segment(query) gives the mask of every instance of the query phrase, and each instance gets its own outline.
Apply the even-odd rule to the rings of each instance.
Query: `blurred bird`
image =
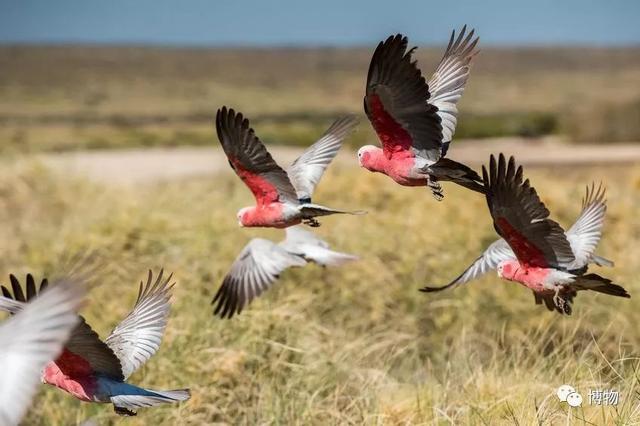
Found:
[[[240,226],[253,227],[268,227],[283,228],[301,223],[316,227],[320,225],[315,217],[336,214],[359,214],[364,213],[338,210],[311,203],[312,194],[324,172],[339,150],[345,137],[351,132],[358,122],[352,117],[344,117],[336,120],[319,140],[312,145],[299,157],[291,165],[287,171],[278,166],[242,114],[224,107],[217,112],[216,123],[217,134],[231,166],[237,174],[249,188],[255,197],[257,205],[240,209],[237,215]]]
[[[169,285],[172,275],[164,279],[162,269],[155,281],[150,270],[146,284],[140,283],[138,298],[133,309],[124,320],[115,328],[107,339],[103,342],[82,317],[78,316],[79,323],[73,331],[60,356],[54,361],[47,364],[42,375],[42,381],[66,391],[80,400],[89,402],[112,403],[117,414],[133,416],[136,409],[187,400],[191,397],[188,389],[161,391],[144,389],[125,382],[129,376],[141,367],[159,348],[169,315],[171,291],[173,284]],[[17,278],[11,274],[11,290],[4,286],[1,287],[5,302],[0,304],[0,308],[13,313],[20,311],[25,303],[37,294],[35,283],[31,275],[27,275],[26,284],[26,297]],[[45,278],[40,285],[40,292],[48,286]],[[14,307],[7,306],[6,300],[14,301]]]
[[[235,314],[240,314],[244,307],[266,290],[279,278],[279,274],[290,267],[302,267],[309,262],[313,262],[322,266],[338,266],[351,261],[357,260],[358,256],[329,250],[329,244],[312,233],[299,226],[286,227],[286,239],[277,244],[263,238],[254,238],[245,246],[232,265],[221,286],[213,299],[212,304],[216,304],[213,315],[218,315],[222,318],[231,318]]]
[[[504,155],[500,154],[498,162],[491,155],[489,171],[483,166],[483,177],[487,191],[486,198],[494,223],[494,228],[502,238],[491,244],[483,254],[455,280],[443,287],[424,287],[422,291],[431,292],[453,287],[467,282],[495,268],[501,278],[520,283],[533,290],[536,304],[544,304],[550,310],[570,315],[574,298],[579,290],[589,290],[620,297],[631,297],[624,288],[596,274],[587,274],[588,264],[593,263],[602,266],[613,266],[613,262],[593,254],[600,239],[606,209],[605,192],[601,186],[596,190],[594,185],[587,189],[582,211],[575,224],[565,233],[559,224],[548,218],[549,212],[527,180],[523,180],[523,166],[516,167],[515,160],[512,156],[507,164]]]
[[[44,292],[25,306],[12,300],[0,298],[1,309],[7,310],[22,311],[0,325],[0,365],[2,365],[2,378],[0,382],[0,425],[7,426],[18,425],[30,405],[44,367],[61,353],[64,345],[79,320],[76,311],[82,302],[84,291],[77,283],[70,281],[63,281],[54,287]]]
[[[444,55],[428,83],[411,57],[416,48],[408,49],[408,38],[400,34],[393,36],[378,44],[370,63],[364,100],[364,109],[382,144],[382,149],[372,145],[362,146],[358,152],[358,159],[361,166],[371,171],[386,174],[402,186],[427,186],[438,201],[445,197],[439,181],[451,181],[477,192],[484,193],[480,176],[468,167],[445,157],[457,123],[457,102],[461,98],[469,73],[471,61],[477,53],[475,48],[480,38],[474,38],[474,30],[466,34],[466,25],[457,37],[454,30]]]

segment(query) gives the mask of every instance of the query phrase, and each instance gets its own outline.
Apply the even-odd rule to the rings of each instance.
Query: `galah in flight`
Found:
[[[564,269],[571,270],[578,270],[585,269],[591,264],[610,267],[614,266],[614,262],[593,253],[601,237],[606,209],[605,190],[601,185],[596,189],[593,183],[591,187],[587,187],[586,194],[582,204],[582,211],[574,224],[565,234],[576,259],[569,264],[563,265]],[[475,260],[465,271],[449,283],[440,287],[425,287],[420,291],[429,292],[434,292],[456,287],[478,278],[491,270],[495,270],[500,262],[507,260],[516,260],[516,256],[506,241],[501,238],[489,245],[482,255]]]
[[[479,39],[474,37],[474,30],[466,34],[466,25],[457,37],[453,31],[444,55],[428,84],[411,56],[417,47],[408,50],[408,38],[400,34],[388,38],[378,44],[370,63],[364,100],[364,110],[380,140],[382,148],[371,145],[362,146],[358,152],[358,159],[361,166],[371,171],[386,174],[402,186],[427,186],[437,200],[441,200],[444,194],[440,181],[451,181],[477,192],[484,193],[480,176],[468,167],[445,157],[457,123],[457,102],[461,98],[469,73],[471,61],[477,52],[475,48]]]
[[[283,228],[302,223],[315,227],[320,225],[315,217],[336,214],[360,214],[364,212],[352,212],[337,210],[312,203],[311,198],[314,190],[325,170],[336,155],[344,139],[358,123],[353,117],[344,117],[336,120],[319,140],[312,145],[285,170],[276,163],[241,113],[224,107],[217,112],[216,121],[217,134],[231,166],[252,192],[256,200],[256,206],[241,208],[237,214],[239,225],[247,227],[268,227]]]
[[[57,285],[46,291],[30,302],[22,310],[22,305],[12,300],[0,299],[0,305],[21,311],[0,325],[0,364],[2,368],[2,378],[0,382],[0,425],[7,426],[18,425],[30,405],[39,383],[42,370],[45,365],[58,357],[79,320],[76,313],[82,302],[84,294],[83,288],[73,281],[62,281]]]
[[[579,290],[590,290],[614,296],[629,298],[630,296],[624,288],[594,273],[586,274],[589,263],[605,266],[613,266],[613,262],[593,254],[600,239],[606,206],[603,189],[592,186],[583,202],[583,210],[575,224],[566,233],[558,223],[549,218],[549,212],[527,179],[523,181],[523,166],[516,167],[515,159],[511,157],[507,165],[504,155],[500,154],[497,164],[494,155],[490,157],[489,172],[483,165],[483,178],[487,189],[486,198],[496,231],[502,238],[494,243],[460,276],[444,287],[425,287],[422,291],[431,292],[460,285],[485,273],[490,269],[496,269],[499,277],[519,283],[533,290],[536,304],[544,303],[549,310],[555,310],[561,314],[571,315],[573,300]]]
[[[357,256],[330,250],[328,243],[300,226],[286,227],[286,239],[277,244],[269,240],[258,238],[252,239],[244,248],[233,263],[229,272],[225,277],[221,286],[213,299],[212,304],[215,304],[214,315],[218,315],[222,318],[230,318],[242,311],[244,307],[266,290],[279,278],[279,274],[290,267],[301,267],[310,262],[323,266],[338,266],[358,259]]]
[[[103,342],[81,316],[77,317],[79,322],[73,331],[60,356],[46,365],[42,374],[42,382],[58,387],[85,402],[112,403],[117,414],[131,416],[136,414],[135,409],[186,400],[191,397],[188,389],[164,391],[149,390],[126,383],[127,379],[147,361],[159,348],[169,315],[171,291],[173,284],[169,285],[172,275],[163,279],[162,269],[154,282],[151,270],[149,272],[146,284],[140,283],[138,298],[133,309],[124,320],[115,328],[107,339]],[[0,303],[0,308],[15,313],[23,309],[24,304],[37,294],[35,283],[32,276],[28,274],[26,282],[26,297],[17,279],[11,275],[11,291],[2,285],[3,296],[0,300],[13,301],[17,307],[7,309],[6,304]],[[43,280],[40,286],[40,292],[47,287],[47,281]]]

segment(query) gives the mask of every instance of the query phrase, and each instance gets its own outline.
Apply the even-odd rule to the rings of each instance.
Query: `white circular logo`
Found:
[[[572,407],[580,407],[583,401],[582,397],[579,393],[575,392],[571,392],[573,393],[568,394],[566,398],[567,403]]]
[[[567,400],[568,395],[572,393],[575,393],[577,391],[571,386],[566,384],[559,387],[556,393],[558,397],[561,402],[566,402]]]

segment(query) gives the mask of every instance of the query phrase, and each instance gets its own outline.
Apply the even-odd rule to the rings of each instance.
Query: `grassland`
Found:
[[[289,144],[301,144],[339,113],[362,113],[362,99],[367,68],[372,48],[344,49],[191,49],[124,47],[60,47],[0,46],[0,153],[71,150],[71,149],[190,145],[211,144],[212,116],[221,104],[232,105],[249,115],[265,140]],[[640,110],[640,48],[558,48],[500,49],[485,47],[477,58],[460,110],[462,115],[457,134],[458,138],[514,135],[535,136],[557,132],[579,142],[640,141]],[[427,74],[434,68],[442,53],[443,47],[418,49],[417,59]],[[354,145],[373,136],[368,128]]]
[[[558,221],[568,226],[578,213],[584,183],[603,178],[608,186],[609,212],[599,254],[616,260],[616,268],[597,271],[624,285],[633,294],[631,301],[581,293],[571,318],[561,317],[535,305],[530,291],[492,275],[451,292],[429,297],[416,290],[427,283],[442,283],[458,274],[495,237],[482,197],[448,185],[444,202],[438,204],[421,188],[400,188],[384,177],[341,165],[331,168],[319,188],[317,200],[338,206],[368,209],[367,217],[326,218],[318,232],[337,249],[359,254],[362,261],[339,269],[304,268],[286,272],[278,284],[237,318],[227,322],[212,317],[210,299],[237,253],[250,237],[283,238],[280,231],[238,229],[235,210],[252,202],[249,193],[233,175],[134,187],[100,186],[50,172],[35,164],[24,163],[0,168],[1,278],[10,273],[61,274],[73,255],[90,251],[103,253],[85,314],[102,337],[122,318],[135,300],[137,283],[149,268],[173,270],[177,283],[169,326],[160,351],[131,381],[153,388],[191,387],[194,397],[184,405],[143,410],[128,425],[291,424],[632,424],[640,422],[639,380],[640,312],[636,306],[639,288],[640,168],[527,169],[527,173]],[[25,424],[34,425],[76,424],[90,418],[101,424],[117,424],[111,407],[83,403],[44,385]],[[553,391],[564,382],[574,385],[586,398],[589,389],[617,389],[621,396],[618,408],[590,406],[571,410],[557,401]]]
[[[420,286],[446,282],[466,267],[495,236],[482,197],[447,185],[445,202],[437,203],[422,189],[399,188],[389,180],[339,163],[332,166],[319,188],[317,199],[333,206],[369,209],[365,217],[326,218],[318,232],[339,250],[360,254],[362,261],[339,269],[304,268],[285,272],[277,285],[238,317],[228,322],[213,318],[210,300],[237,253],[251,237],[283,238],[281,231],[238,229],[235,217],[237,209],[252,202],[249,191],[229,172],[214,177],[127,186],[104,185],[53,172],[28,159],[25,153],[107,148],[214,144],[212,114],[225,103],[246,111],[266,143],[309,144],[338,113],[361,113],[363,84],[371,49],[188,49],[85,47],[0,47],[0,245],[0,283],[11,273],[57,276],[70,268],[77,254],[98,252],[98,268],[85,312],[90,323],[103,337],[126,313],[148,268],[174,271],[177,282],[169,327],[160,351],[131,381],[154,388],[192,387],[193,398],[184,405],[142,411],[127,424],[550,424],[640,424],[639,376],[640,312],[636,309],[640,224],[640,167],[536,168],[526,171],[555,216],[564,225],[570,224],[578,213],[584,185],[596,179],[607,182],[610,208],[599,253],[616,261],[616,268],[596,270],[628,288],[634,298],[624,301],[586,293],[578,296],[572,318],[563,318],[534,305],[531,293],[492,274],[465,287],[436,296],[417,292]],[[560,133],[578,142],[640,141],[640,49],[488,49],[481,52],[462,102],[458,137]],[[90,418],[101,424],[115,424],[118,419],[109,407],[81,403],[55,389],[43,387],[25,425],[78,424]],[[573,384],[586,398],[589,389],[618,389],[622,397],[618,408],[587,406],[571,411],[552,394],[563,383]],[[418,58],[424,69],[433,69],[442,49],[419,49]],[[353,147],[374,139],[369,126],[365,124],[347,143]]]

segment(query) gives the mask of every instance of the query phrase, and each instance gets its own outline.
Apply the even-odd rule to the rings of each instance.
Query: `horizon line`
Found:
[[[240,50],[263,49],[289,49],[293,50],[314,49],[353,49],[370,48],[376,45],[379,40],[368,43],[364,42],[350,43],[256,43],[232,42],[219,43],[197,42],[188,42],[184,43],[178,42],[130,41],[116,40],[112,41],[62,40],[31,40],[27,41],[9,40],[10,41],[0,40],[0,47],[64,47],[129,48],[190,49],[236,49]],[[627,49],[640,48],[640,42],[604,43],[574,42],[542,43],[538,42],[512,43],[485,43],[480,48],[499,49],[533,49],[556,48],[593,48],[616,49]],[[412,45],[422,48],[444,48],[447,44],[440,43],[413,41]]]

